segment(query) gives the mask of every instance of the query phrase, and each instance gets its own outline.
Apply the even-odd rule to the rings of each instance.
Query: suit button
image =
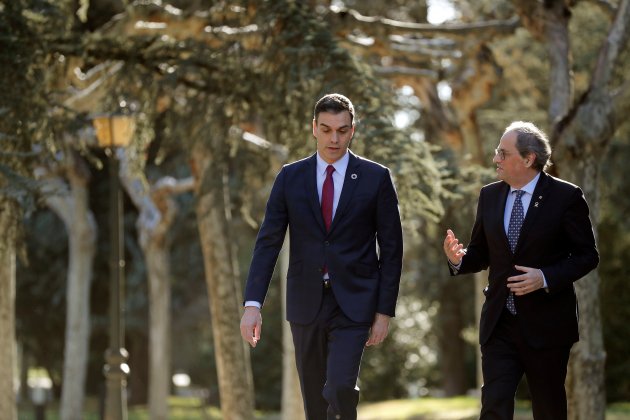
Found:
[[[325,241],[324,244],[325,246],[329,246],[330,245],[329,241]]]

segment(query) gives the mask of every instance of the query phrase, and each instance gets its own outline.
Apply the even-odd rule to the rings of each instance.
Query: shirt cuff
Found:
[[[259,309],[261,309],[262,306],[261,303],[260,303],[256,301],[246,301],[244,305],[244,307],[255,307]]]
[[[447,259],[449,265],[454,272],[456,274],[457,274],[462,264],[461,260],[457,265],[453,264],[450,260]]]
[[[544,274],[542,270],[539,269],[540,272],[543,279],[543,288],[546,289],[548,288],[548,285]]]

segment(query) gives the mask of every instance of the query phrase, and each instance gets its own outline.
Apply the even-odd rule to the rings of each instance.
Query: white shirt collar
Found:
[[[331,164],[335,168],[335,172],[337,172],[342,178],[345,177],[345,173],[349,162],[349,153],[347,150],[346,153],[339,159]],[[329,165],[326,161],[322,159],[318,152],[317,155],[317,170],[318,174],[326,174],[326,169]]]
[[[541,174],[539,171],[538,173],[530,182],[519,190],[524,191],[532,196],[534,191]],[[516,191],[516,189],[512,187],[510,187],[510,194],[514,191]]]

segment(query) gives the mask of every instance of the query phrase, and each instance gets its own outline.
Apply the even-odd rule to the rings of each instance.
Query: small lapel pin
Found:
[[[355,173],[351,174],[351,179],[355,180],[356,179],[358,178],[357,174],[353,174]]]

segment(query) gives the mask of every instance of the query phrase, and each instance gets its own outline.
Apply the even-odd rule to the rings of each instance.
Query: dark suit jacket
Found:
[[[344,314],[355,322],[372,322],[376,312],[394,316],[402,265],[402,232],[397,197],[389,171],[386,167],[350,153],[350,157],[340,198],[329,232],[325,230],[316,184],[316,155],[284,166],[276,178],[267,204],[266,211],[256,242],[245,291],[245,300],[264,301],[286,230],[289,225],[290,245],[290,258],[287,279],[287,320],[306,325],[316,318],[323,295],[323,266],[327,266],[334,295]]]
[[[488,286],[484,290],[486,299],[482,309],[480,325],[480,341],[482,345],[488,340],[504,308],[508,294],[507,277],[523,273],[513,267],[517,265],[541,269],[545,276],[549,290],[542,289],[522,296],[515,296],[515,303],[521,328],[528,344],[536,348],[545,348],[568,345],[578,341],[578,326],[577,301],[572,283],[584,276],[598,265],[599,257],[589,216],[589,208],[579,187],[551,176],[543,172],[539,179],[526,215],[514,254],[510,250],[504,227],[504,214],[509,185],[502,181],[485,186],[480,193],[476,217],[469,244],[458,274],[476,272],[489,268]]]

